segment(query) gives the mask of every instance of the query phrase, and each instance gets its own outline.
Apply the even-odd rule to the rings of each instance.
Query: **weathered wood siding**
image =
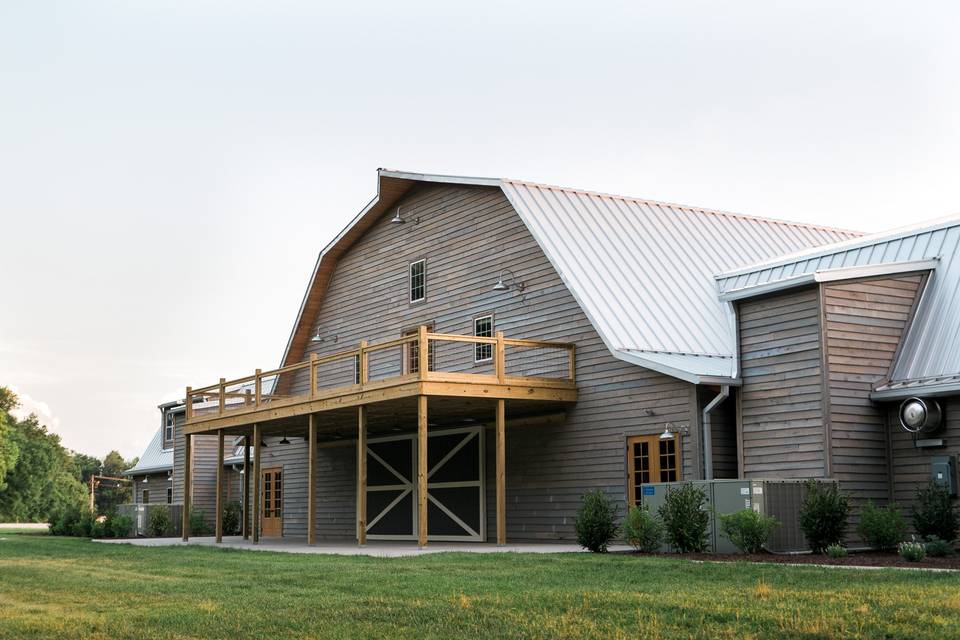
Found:
[[[890,436],[891,465],[893,484],[892,491],[893,499],[903,508],[903,512],[909,517],[910,506],[914,504],[916,490],[929,482],[931,478],[931,458],[937,456],[960,456],[960,396],[936,398],[945,414],[945,425],[942,431],[928,437],[944,440],[945,446],[932,448],[917,448],[914,444],[914,437],[900,426],[898,416],[899,402],[889,404],[885,406],[886,419]]]
[[[824,420],[821,357],[821,330],[818,288],[812,287],[758,299],[741,302],[739,306],[739,335],[741,354],[741,422],[743,469],[744,477],[803,478],[824,477]]]
[[[923,279],[921,274],[825,283],[821,287],[824,334],[826,380],[829,393],[826,399],[830,444],[827,474],[840,481],[843,489],[851,493],[856,507],[869,499],[885,503],[890,497],[890,483],[887,426],[883,408],[868,397],[876,384],[887,378],[898,346],[913,310]]]
[[[166,472],[132,476],[134,491],[134,502],[137,504],[157,504],[166,503],[166,491],[171,485]],[[144,490],[149,491],[149,501],[144,501]],[[143,479],[147,480],[146,484]]]
[[[729,397],[711,412],[711,420],[713,471],[715,479],[736,479],[738,474],[737,436],[736,423],[736,395],[739,391],[731,386]],[[702,414],[703,409],[717,396],[718,390],[710,388],[698,387],[698,411]]]
[[[391,225],[387,215],[347,252],[336,268],[313,329],[322,336],[337,336],[337,342],[311,343],[310,348],[321,355],[347,349],[364,339],[379,341],[397,338],[403,331],[423,323],[433,324],[437,332],[471,334],[473,317],[493,312],[497,329],[512,337],[576,342],[579,401],[562,425],[507,429],[507,535],[512,540],[573,539],[573,518],[583,491],[600,486],[623,504],[626,498],[625,439],[628,435],[660,432],[666,422],[691,424],[691,435],[682,442],[684,478],[699,474],[697,432],[694,428],[696,397],[691,384],[617,360],[610,354],[560,278],[500,190],[488,187],[430,186],[408,195],[402,203],[406,225]],[[355,451],[354,447],[321,449],[318,456],[318,534],[322,537],[354,537],[355,528]],[[305,535],[306,453],[290,445],[289,456],[278,447],[266,449],[264,466],[282,461],[287,483],[284,535]],[[427,300],[416,305],[408,303],[408,263],[423,258],[427,261]],[[495,293],[491,290],[500,268],[510,268],[526,285],[524,292]],[[443,370],[459,367],[475,370],[471,356],[443,356]],[[488,528],[493,536],[493,475],[488,480]],[[307,390],[307,377],[296,380],[296,391]]]
[[[218,445],[216,436],[206,435],[200,436],[194,435],[192,442],[193,455],[192,478],[192,508],[203,510],[205,522],[212,527],[214,523],[215,511],[216,463]],[[185,440],[183,434],[184,414],[180,411],[175,418],[174,442],[173,500],[175,504],[183,504],[183,471],[185,466],[184,453]]]

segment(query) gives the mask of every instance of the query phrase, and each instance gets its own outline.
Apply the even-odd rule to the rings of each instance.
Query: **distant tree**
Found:
[[[85,485],[88,483],[90,476],[99,474],[102,464],[100,459],[81,453],[73,452],[73,459],[75,470],[75,475],[80,482]]]
[[[9,471],[13,469],[19,455],[19,448],[13,436],[12,429],[15,421],[9,413],[19,404],[16,395],[6,387],[0,387],[0,493],[6,488],[6,477]]]
[[[102,514],[108,513],[116,509],[118,505],[132,501],[132,489],[130,483],[120,483],[112,481],[103,481],[96,493],[96,501],[97,511]],[[123,477],[123,472],[135,465],[135,461],[126,461],[118,451],[113,450],[104,457],[101,475],[119,478]]]

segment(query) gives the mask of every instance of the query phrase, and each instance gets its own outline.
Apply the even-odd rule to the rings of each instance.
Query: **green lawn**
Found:
[[[296,555],[199,548],[142,548],[23,533],[0,532],[0,638],[448,638],[751,638],[960,638],[960,576],[899,570],[862,571],[741,564],[710,564],[626,555],[440,554],[398,559]]]

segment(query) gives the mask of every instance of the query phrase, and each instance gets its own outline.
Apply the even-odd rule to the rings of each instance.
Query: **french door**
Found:
[[[427,499],[428,503],[428,539],[440,541],[485,541],[486,535],[484,465],[484,433],[482,427],[470,427],[428,433]],[[370,539],[415,540],[418,526],[416,433],[370,439],[367,443],[367,534]]]
[[[262,470],[262,491],[263,501],[261,517],[261,532],[264,537],[277,537],[282,536],[283,490],[283,478],[282,469],[278,468]]]
[[[638,505],[640,501],[642,484],[677,481],[681,479],[679,442],[676,436],[668,439],[661,439],[659,435],[627,437],[628,501],[630,505]]]

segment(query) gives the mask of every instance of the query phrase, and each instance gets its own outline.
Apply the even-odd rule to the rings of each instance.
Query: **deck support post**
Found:
[[[189,515],[191,503],[192,465],[192,435],[185,433],[184,440],[184,477],[182,517],[182,539],[185,543],[189,540],[190,530],[190,520]]]
[[[224,434],[222,429],[217,432],[218,441],[216,474],[215,517],[215,543],[222,543],[223,533],[223,484],[224,466],[223,462],[224,458]]]
[[[307,494],[308,508],[307,513],[308,545],[316,545],[316,480],[317,430],[316,415],[311,413],[308,417],[308,489]]]
[[[496,407],[496,518],[497,544],[501,546],[506,544],[505,506],[506,502],[505,491],[505,399],[498,399]]]
[[[417,447],[418,458],[417,470],[418,492],[418,545],[421,549],[426,548],[428,537],[427,507],[428,499],[427,467],[428,463],[427,452],[428,404],[427,395],[418,395],[418,418]],[[424,368],[424,359],[425,352],[421,349],[421,372]]]
[[[250,538],[250,477],[251,473],[250,446],[250,436],[244,436],[244,446],[243,481],[242,511],[243,517],[242,530],[242,534],[244,541]]]
[[[361,404],[358,408],[357,468],[357,530],[358,544],[362,547],[366,545],[367,537],[366,523],[367,501],[367,458],[366,454],[367,430],[367,407]]]
[[[262,433],[260,425],[258,423],[254,425],[254,467],[252,480],[254,489],[253,493],[252,530],[253,544],[259,544],[260,532],[261,490],[260,474]]]

